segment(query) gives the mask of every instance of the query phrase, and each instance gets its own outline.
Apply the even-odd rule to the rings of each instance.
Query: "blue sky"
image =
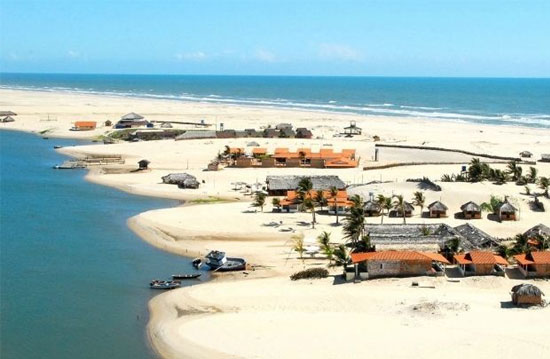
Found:
[[[310,1],[270,0],[109,0],[0,0],[0,71],[7,72],[146,73],[157,74],[215,74],[427,76],[550,77],[550,0],[459,0]]]

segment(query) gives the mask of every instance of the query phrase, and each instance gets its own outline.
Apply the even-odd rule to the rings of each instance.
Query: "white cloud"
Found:
[[[277,58],[275,54],[271,52],[264,49],[258,49],[254,54],[254,58],[261,61],[266,62],[270,62],[270,63],[278,61],[277,60]]]
[[[201,51],[194,51],[196,52],[180,53],[176,54],[175,56],[177,60],[183,61],[187,60],[194,61],[202,61],[208,58],[207,54]]]
[[[347,45],[343,44],[325,43],[319,45],[319,56],[326,59],[357,62],[362,60],[363,58],[362,54],[357,50]]]
[[[67,55],[68,56],[72,58],[76,58],[80,57],[80,53],[76,51],[72,50],[68,50]]]

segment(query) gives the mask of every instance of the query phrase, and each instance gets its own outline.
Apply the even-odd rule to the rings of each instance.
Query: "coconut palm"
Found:
[[[481,210],[486,211],[492,213],[496,213],[498,209],[505,202],[500,198],[496,196],[492,195],[491,196],[489,202],[485,202],[480,205],[481,209]]]
[[[530,244],[529,243],[529,239],[527,235],[523,234],[519,233],[521,234],[517,234],[514,238],[514,243],[509,251],[513,254],[517,254],[526,253],[532,250],[532,248]]]
[[[315,202],[310,198],[306,198],[303,203],[304,208],[307,210],[311,211],[312,215],[312,228],[315,228],[316,219],[315,212]]]
[[[279,210],[280,210],[281,205],[280,203],[280,199],[276,197],[272,199],[272,203],[273,207],[276,207],[278,211]]]
[[[403,223],[406,224],[405,207],[406,207],[404,199],[402,195],[396,195],[392,198],[394,198],[393,204],[393,208],[399,212],[402,215],[403,219]]]
[[[347,266],[351,261],[349,250],[344,244],[341,244],[335,248],[334,251],[334,258],[336,265],[343,266],[343,271],[345,277],[345,275],[347,270]]]
[[[377,203],[380,207],[381,220],[381,224],[383,224],[383,219],[385,214],[385,210],[389,211],[391,208],[391,199],[390,197],[386,197],[382,194],[378,194],[376,201]]]
[[[329,265],[331,265],[333,260],[334,250],[330,243],[330,239],[331,233],[324,231],[317,238],[321,248],[322,252],[326,255],[329,260]]]
[[[468,171],[469,180],[472,182],[478,182],[484,179],[485,175],[484,173],[486,170],[483,165],[479,158],[472,158]]]
[[[364,210],[362,206],[353,206],[350,210],[349,216],[345,218],[345,222],[343,230],[344,234],[344,238],[351,241],[353,248],[356,248],[359,240],[363,238],[365,230],[365,221]]]
[[[531,183],[536,183],[537,181],[538,170],[534,167],[529,167],[529,172],[526,177],[528,182]]]
[[[420,207],[421,211],[420,212],[420,216],[422,216],[423,210],[425,203],[425,197],[421,191],[417,191],[415,192],[414,193],[413,204],[419,207]]]
[[[522,167],[519,166],[517,161],[513,160],[508,163],[507,167],[507,171],[511,176],[513,181],[517,181],[521,178],[522,172]]]
[[[297,235],[292,237],[293,241],[293,250],[294,250],[299,253],[299,256],[301,260],[303,258],[303,254],[305,251],[304,240],[303,235]]]
[[[313,185],[310,177],[304,177],[299,181],[297,191],[299,197],[303,202],[305,199],[312,190],[313,189]]]
[[[258,207],[260,207],[262,212],[263,212],[263,208],[265,204],[266,200],[266,196],[265,193],[261,192],[256,192],[254,201],[253,206]]]
[[[544,189],[544,195],[547,197],[549,197],[549,193],[550,181],[548,177],[540,177],[538,181],[539,189],[540,187],[543,191]]]
[[[337,198],[338,190],[335,186],[331,186],[330,189],[330,195],[333,201],[335,210],[336,218],[336,224],[339,224],[338,210],[337,203]]]
[[[353,195],[350,199],[352,203],[352,207],[362,208],[363,207],[363,203],[362,199],[359,195],[355,194],[357,195]]]
[[[323,211],[323,205],[324,207],[327,203],[327,201],[324,195],[324,191],[320,190],[319,189],[316,193],[315,199],[321,208],[321,211]]]

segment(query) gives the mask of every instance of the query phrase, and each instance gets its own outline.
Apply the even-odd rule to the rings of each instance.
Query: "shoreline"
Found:
[[[422,298],[408,286],[410,279],[373,281],[359,285],[334,285],[329,280],[290,282],[286,276],[303,268],[325,265],[327,260],[318,256],[301,260],[289,250],[291,234],[265,224],[279,222],[310,239],[315,237],[323,230],[331,231],[336,242],[342,240],[341,227],[333,226],[334,216],[318,214],[316,230],[300,224],[312,220],[309,213],[284,214],[265,211],[250,208],[252,197],[241,191],[233,191],[230,181],[261,181],[267,174],[326,174],[327,170],[301,169],[226,169],[216,172],[203,172],[205,164],[226,144],[245,147],[248,138],[219,140],[161,141],[68,147],[59,150],[64,154],[74,156],[85,154],[119,154],[130,162],[142,157],[151,160],[151,170],[138,173],[129,172],[136,164],[129,163],[116,167],[125,171],[112,173],[90,168],[84,177],[87,181],[115,188],[131,194],[184,201],[214,197],[213,204],[190,204],[143,212],[128,219],[126,224],[141,240],[164,251],[187,257],[203,255],[210,249],[222,249],[230,255],[238,255],[259,266],[247,274],[238,273],[221,276],[199,286],[179,289],[155,296],[149,303],[150,319],[145,331],[151,347],[165,358],[244,358],[253,357],[268,347],[281,348],[288,358],[296,357],[301,348],[275,341],[279,334],[289,342],[293,341],[275,329],[271,330],[252,321],[257,315],[261,322],[285,326],[294,334],[311,329],[307,323],[314,323],[315,328],[339,321],[338,314],[351,321],[355,315],[367,320],[372,316],[373,324],[406,335],[414,335],[398,323],[401,314],[388,307],[384,297],[392,298],[397,306],[422,304]],[[182,111],[197,119],[205,112],[214,118],[227,118],[238,128],[281,121],[284,113],[294,124],[311,126],[322,138],[309,140],[291,139],[258,139],[265,147],[323,146],[326,142],[339,149],[354,147],[367,163],[375,143],[367,136],[352,140],[330,136],[351,119],[361,118],[361,125],[371,135],[378,134],[388,143],[441,145],[450,140],[449,147],[478,149],[491,153],[512,154],[527,146],[540,150],[550,146],[549,130],[488,125],[434,123],[399,118],[393,123],[368,116],[331,115],[335,118],[325,118],[325,113],[252,108],[226,105],[179,104],[175,101],[147,100],[121,101],[102,96],[62,95],[58,103],[50,104],[52,97],[35,95],[41,100],[39,111],[56,110],[60,120],[53,134],[70,134],[65,129],[76,114],[83,113],[100,118],[112,116],[125,108],[137,107],[140,112],[153,113],[159,104],[173,106],[154,116],[177,116]],[[430,308],[438,305],[437,298],[447,299],[438,310],[446,316],[456,314],[461,322],[470,316],[465,310],[447,309],[448,302],[472,306],[479,316],[487,309],[495,321],[517,320],[527,325],[515,310],[502,312],[495,307],[495,301],[504,300],[513,281],[502,282],[500,278],[468,279],[455,286],[431,278],[419,277],[423,281],[439,285],[433,295],[427,294]],[[430,200],[443,199],[451,207],[456,208],[464,197],[485,200],[489,194],[512,195],[517,198],[525,214],[519,222],[498,224],[484,219],[474,224],[493,235],[507,235],[544,221],[542,216],[528,212],[528,204],[515,184],[496,186],[489,183],[444,183],[443,193],[425,192]],[[372,169],[368,174],[360,168],[329,171],[349,183],[367,183],[369,179],[390,179],[370,186],[362,185],[364,191],[388,194],[403,193],[408,197],[417,189],[415,183],[406,183],[405,179],[418,177],[418,173],[438,180],[443,173],[456,172],[456,165],[438,165],[434,163],[413,168]],[[184,170],[203,181],[199,190],[182,189],[159,182],[161,175]],[[193,334],[210,330],[236,354],[220,351]],[[233,338],[215,328],[233,324],[235,312],[242,314],[243,325]],[[403,156],[410,160],[427,154],[388,150],[383,153],[389,160]],[[42,125],[36,118],[36,109],[33,115],[23,114],[27,131]],[[233,347],[233,342],[247,340],[246,333],[250,334],[250,349]],[[419,327],[429,331],[429,315],[417,319]],[[550,164],[536,164],[541,175],[550,175]],[[433,219],[433,223],[462,224],[458,219]],[[308,317],[311,310],[318,312],[325,324]],[[344,339],[332,330],[326,330],[340,345]],[[315,330],[321,342],[328,342],[332,337]],[[364,300],[384,315],[367,312]],[[268,344],[256,340],[256,332],[269,339]],[[470,291],[488,293],[488,298],[473,296]],[[427,220],[416,216],[406,222],[421,223]],[[384,218],[384,223],[401,223],[400,219]],[[440,331],[454,323],[444,320]],[[355,324],[356,334],[367,329]],[[351,304],[342,303],[344,296],[350,296]],[[99,114],[89,108],[105,107]],[[185,312],[199,314],[186,319]],[[22,94],[11,94],[13,102]],[[547,281],[541,287],[550,292]],[[329,354],[318,352],[321,359]],[[414,340],[405,345],[414,346]]]

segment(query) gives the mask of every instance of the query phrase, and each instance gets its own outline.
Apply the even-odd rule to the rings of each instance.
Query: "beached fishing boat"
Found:
[[[233,271],[244,270],[246,267],[246,262],[243,258],[229,257],[226,256],[225,252],[217,251],[215,250],[208,253],[205,258],[206,259],[206,263],[212,270],[217,271]]]
[[[170,281],[154,280],[150,282],[150,288],[153,289],[159,289],[166,290],[178,288],[182,285],[179,281]]]
[[[172,279],[175,280],[180,280],[195,279],[199,278],[202,275],[199,273],[197,274],[176,274],[172,275]]]
[[[192,261],[192,265],[197,269],[201,269],[199,268],[201,267],[203,263],[201,258],[197,258]]]

